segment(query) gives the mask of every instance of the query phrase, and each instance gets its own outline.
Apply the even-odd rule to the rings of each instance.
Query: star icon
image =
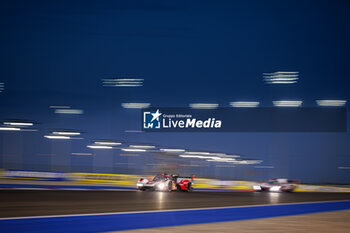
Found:
[[[152,122],[155,120],[159,121],[159,115],[160,117],[162,113],[159,113],[159,109],[156,109],[158,110],[154,113],[151,113],[151,114],[153,117],[151,121]]]

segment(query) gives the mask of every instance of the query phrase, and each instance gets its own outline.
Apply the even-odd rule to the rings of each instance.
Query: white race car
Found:
[[[139,179],[136,185],[138,190],[144,191],[146,190],[165,191],[169,191],[169,192],[177,190],[180,191],[185,191],[189,192],[192,191],[192,186],[194,178],[194,174],[192,177],[180,177],[177,175],[158,174],[160,175],[157,175],[151,180],[144,178]]]
[[[257,184],[253,186],[253,189],[256,191],[261,191],[280,192],[293,192],[296,187],[296,183],[298,183],[298,181],[285,179],[272,179],[265,183]]]

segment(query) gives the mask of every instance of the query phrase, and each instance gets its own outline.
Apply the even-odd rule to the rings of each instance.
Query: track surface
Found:
[[[343,200],[350,200],[350,194],[346,193],[265,193],[243,192],[202,192],[198,191],[190,193],[174,192],[170,193],[162,192],[111,191],[80,191],[58,190],[0,190],[0,197],[1,202],[0,211],[0,217],[38,216],[44,215],[78,214],[97,213],[156,210],[179,209],[214,207],[251,205],[267,204],[290,203],[320,201]]]

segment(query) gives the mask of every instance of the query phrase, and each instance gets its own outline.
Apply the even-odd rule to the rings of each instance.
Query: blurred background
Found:
[[[187,107],[205,109],[245,107],[344,107],[349,97],[349,65],[350,40],[349,19],[350,3],[346,1],[219,1],[61,1],[15,1],[0,2],[0,25],[2,34],[0,42],[0,167],[7,170],[133,174],[153,174],[159,172],[194,174],[200,177],[236,180],[264,180],[275,177],[297,179],[304,183],[350,184],[350,133],[252,133],[243,132],[225,133],[147,133],[141,131],[141,109],[147,107]],[[235,163],[217,162],[178,156],[185,152],[193,152],[231,155],[242,159]]]

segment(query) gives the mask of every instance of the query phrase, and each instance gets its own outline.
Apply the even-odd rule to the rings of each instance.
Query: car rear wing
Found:
[[[190,180],[190,182],[193,182],[195,178],[195,175],[191,175],[193,176],[186,176],[188,177],[184,176],[177,176],[173,177],[175,178],[177,183],[181,182],[183,180]]]
[[[298,180],[294,180],[282,178],[277,178],[279,179],[274,179],[267,181],[270,182],[274,182],[284,184],[296,184],[301,182]]]

